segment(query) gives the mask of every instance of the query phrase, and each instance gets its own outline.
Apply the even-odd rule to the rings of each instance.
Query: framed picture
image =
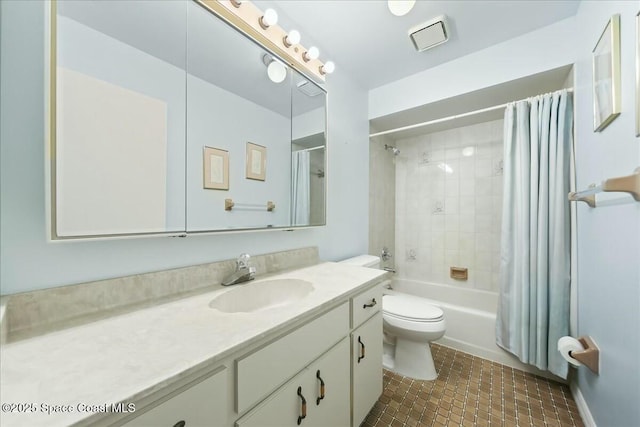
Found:
[[[636,73],[635,77],[636,93],[636,137],[640,137],[640,10],[636,16]]]
[[[246,143],[246,178],[256,180],[265,181],[266,173],[266,147],[248,142]]]
[[[621,84],[620,69],[620,14],[615,14],[608,22],[593,51],[593,84],[594,106],[594,131],[599,132],[608,126],[620,113]]]
[[[203,154],[204,188],[206,189],[229,190],[229,155],[228,151],[204,146]]]

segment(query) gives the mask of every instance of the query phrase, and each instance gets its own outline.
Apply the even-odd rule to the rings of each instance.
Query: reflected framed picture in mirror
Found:
[[[203,152],[204,164],[203,162],[204,188],[206,189],[229,190],[229,155],[228,151],[220,149],[205,146]]]
[[[610,18],[593,51],[593,86],[594,108],[594,131],[599,132],[606,128],[620,113],[621,82],[620,63],[620,15],[616,14]]]
[[[265,181],[266,175],[266,147],[249,142],[246,143],[246,179]]]

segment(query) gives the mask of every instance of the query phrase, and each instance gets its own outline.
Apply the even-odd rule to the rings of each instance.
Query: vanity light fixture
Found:
[[[294,45],[296,45],[300,43],[301,37],[300,33],[296,30],[294,29],[295,30],[290,30],[287,35],[283,38],[283,42],[284,46],[288,48]]]
[[[322,75],[329,74],[333,73],[335,70],[335,65],[332,61],[328,61],[323,65],[319,66],[319,71]]]
[[[303,60],[306,62],[317,59],[319,56],[319,50],[315,46],[311,46],[303,55]]]
[[[222,19],[253,40],[273,53],[275,57],[279,58],[284,67],[290,67],[314,77],[317,81],[324,82],[326,77],[336,66],[325,64],[319,58],[319,52],[316,46],[308,49],[300,44],[300,34],[297,30],[286,31],[277,24],[278,20],[277,12],[272,9],[261,11],[253,0],[193,0],[213,14]],[[269,67],[268,63],[264,66]]]
[[[278,21],[278,16],[276,11],[270,8],[265,10],[264,15],[259,18],[259,23],[261,27],[265,30],[271,26],[276,25]]]
[[[417,0],[388,0],[388,7],[391,13],[396,16],[403,16],[407,14],[414,6]]]

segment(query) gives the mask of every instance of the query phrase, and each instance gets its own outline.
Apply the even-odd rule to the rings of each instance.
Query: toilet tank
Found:
[[[380,267],[380,257],[371,255],[361,255],[346,259],[339,262],[341,263],[379,269]]]

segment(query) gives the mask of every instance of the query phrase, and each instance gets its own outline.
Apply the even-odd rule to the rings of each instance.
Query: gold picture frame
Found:
[[[593,58],[593,84],[594,132],[599,132],[606,128],[620,113],[621,109],[620,34],[620,15],[616,14],[610,18],[592,52]]]
[[[635,95],[636,97],[636,132],[635,136],[640,138],[640,10],[636,16],[636,59],[635,57],[636,67],[635,81],[636,91]]]
[[[204,189],[229,190],[229,155],[228,151],[220,149],[205,146],[203,152],[203,167]]]
[[[266,177],[266,147],[249,142],[246,143],[246,179],[265,181]]]

